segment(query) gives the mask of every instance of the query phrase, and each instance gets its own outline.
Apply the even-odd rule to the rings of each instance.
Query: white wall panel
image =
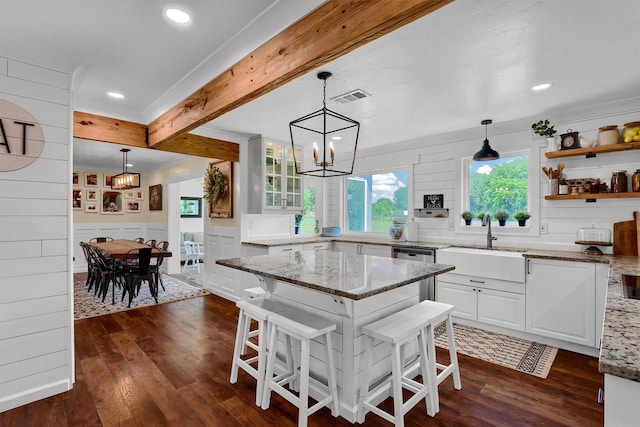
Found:
[[[27,301],[54,296],[66,295],[68,286],[67,279],[67,272],[60,272],[56,273],[49,273],[37,275],[22,276],[0,279],[0,304],[5,303],[21,301]]]
[[[33,163],[16,171],[0,172],[0,412],[70,389],[73,379],[72,274],[70,270],[68,234],[70,227],[70,134],[71,112],[68,74],[6,58],[0,58],[0,98],[13,103],[28,111],[42,126],[44,134],[44,147],[41,156]]]
[[[69,76],[65,73],[45,68],[40,66],[14,60],[10,60],[8,68],[8,75],[15,78],[48,85],[65,89],[69,89]]]

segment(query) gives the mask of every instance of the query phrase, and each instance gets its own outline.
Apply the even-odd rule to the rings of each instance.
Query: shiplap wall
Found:
[[[73,318],[71,278],[69,257],[70,201],[70,133],[71,113],[70,78],[68,74],[10,59],[0,57],[0,98],[20,106],[33,115],[43,128],[45,143],[41,157],[27,167],[12,172],[0,172],[0,411],[2,411],[71,389],[73,381]]]
[[[640,98],[634,98],[577,109],[544,113],[537,117],[505,123],[495,123],[487,129],[491,146],[503,155],[511,151],[530,149],[533,162],[539,163],[530,174],[538,185],[537,208],[532,210],[531,231],[525,232],[516,228],[511,230],[493,225],[493,234],[499,236],[494,246],[512,246],[569,250],[582,250],[586,248],[574,244],[578,228],[592,227],[612,229],[614,222],[633,220],[632,212],[640,209],[640,199],[601,199],[594,203],[587,203],[583,200],[547,201],[543,199],[548,192],[548,179],[539,171],[542,166],[557,167],[558,163],[565,163],[564,175],[569,178],[594,177],[609,183],[612,171],[622,169],[630,175],[640,167],[640,150],[601,154],[591,159],[580,156],[548,160],[545,156],[546,142],[531,132],[530,124],[541,118],[549,118],[562,134],[568,129],[579,131],[581,136],[591,140],[596,139],[598,127],[615,124],[622,128],[624,123],[640,120]],[[462,226],[460,216],[462,210],[462,158],[471,156],[480,149],[484,138],[484,130],[480,124],[477,128],[359,151],[356,158],[356,173],[367,173],[400,169],[408,169],[410,178],[409,206],[411,218],[414,208],[423,208],[423,194],[444,194],[445,207],[450,208],[450,218],[417,218],[419,240],[424,241],[482,244],[486,243],[486,228]],[[342,225],[343,195],[341,180],[328,179],[325,201],[326,217],[325,225]],[[546,224],[547,234],[538,233],[540,224]],[[611,252],[611,248],[601,248],[606,252]]]

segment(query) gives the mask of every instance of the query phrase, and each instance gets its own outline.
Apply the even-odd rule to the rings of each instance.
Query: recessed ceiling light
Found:
[[[121,94],[122,93],[112,92],[107,92],[107,95],[115,99],[125,99],[125,95]]]
[[[133,167],[134,165],[130,163],[128,163],[124,166],[129,167]]]
[[[551,87],[551,83],[544,83],[535,86],[530,89],[533,91],[542,91],[550,88]]]
[[[167,17],[172,21],[181,24],[185,24],[191,22],[191,17],[186,11],[179,9],[171,8],[167,8],[164,12]]]

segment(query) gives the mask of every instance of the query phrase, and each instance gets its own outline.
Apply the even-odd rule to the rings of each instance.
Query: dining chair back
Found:
[[[150,239],[152,240],[148,240],[144,243],[152,247],[156,247],[157,243],[156,239]]]
[[[121,298],[124,299],[125,294],[128,293],[129,297],[128,307],[130,307],[134,297],[138,293],[143,281],[148,282],[150,292],[157,304],[157,287],[151,265],[152,247],[146,248],[132,249],[128,251],[125,257],[125,269],[124,274],[126,286]]]
[[[136,242],[139,243],[144,243],[144,241],[145,241],[143,237],[140,237],[133,240]]]
[[[112,242],[114,239],[110,237],[95,237],[90,240],[90,243],[99,243]]]
[[[90,251],[90,245],[85,242],[80,242],[80,245],[83,251],[87,265],[87,278],[85,284],[89,292],[96,283],[96,281],[100,273],[97,265]]]
[[[161,241],[157,243],[156,248],[160,249],[163,251],[167,251],[169,246],[169,242],[167,241]]]

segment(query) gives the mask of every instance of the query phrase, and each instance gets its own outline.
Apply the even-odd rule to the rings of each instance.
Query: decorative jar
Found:
[[[640,192],[640,169],[637,169],[632,176],[632,192]]]
[[[620,170],[618,171],[614,171],[611,178],[611,193],[624,193],[628,191],[628,182],[627,177],[626,170]]]
[[[611,125],[609,126],[604,126],[599,128],[597,139],[598,145],[599,146],[611,145],[619,143],[620,138],[620,134],[617,125]]]
[[[635,122],[630,122],[625,124],[623,130],[622,135],[622,139],[624,143],[636,142],[640,142],[640,120]]]

